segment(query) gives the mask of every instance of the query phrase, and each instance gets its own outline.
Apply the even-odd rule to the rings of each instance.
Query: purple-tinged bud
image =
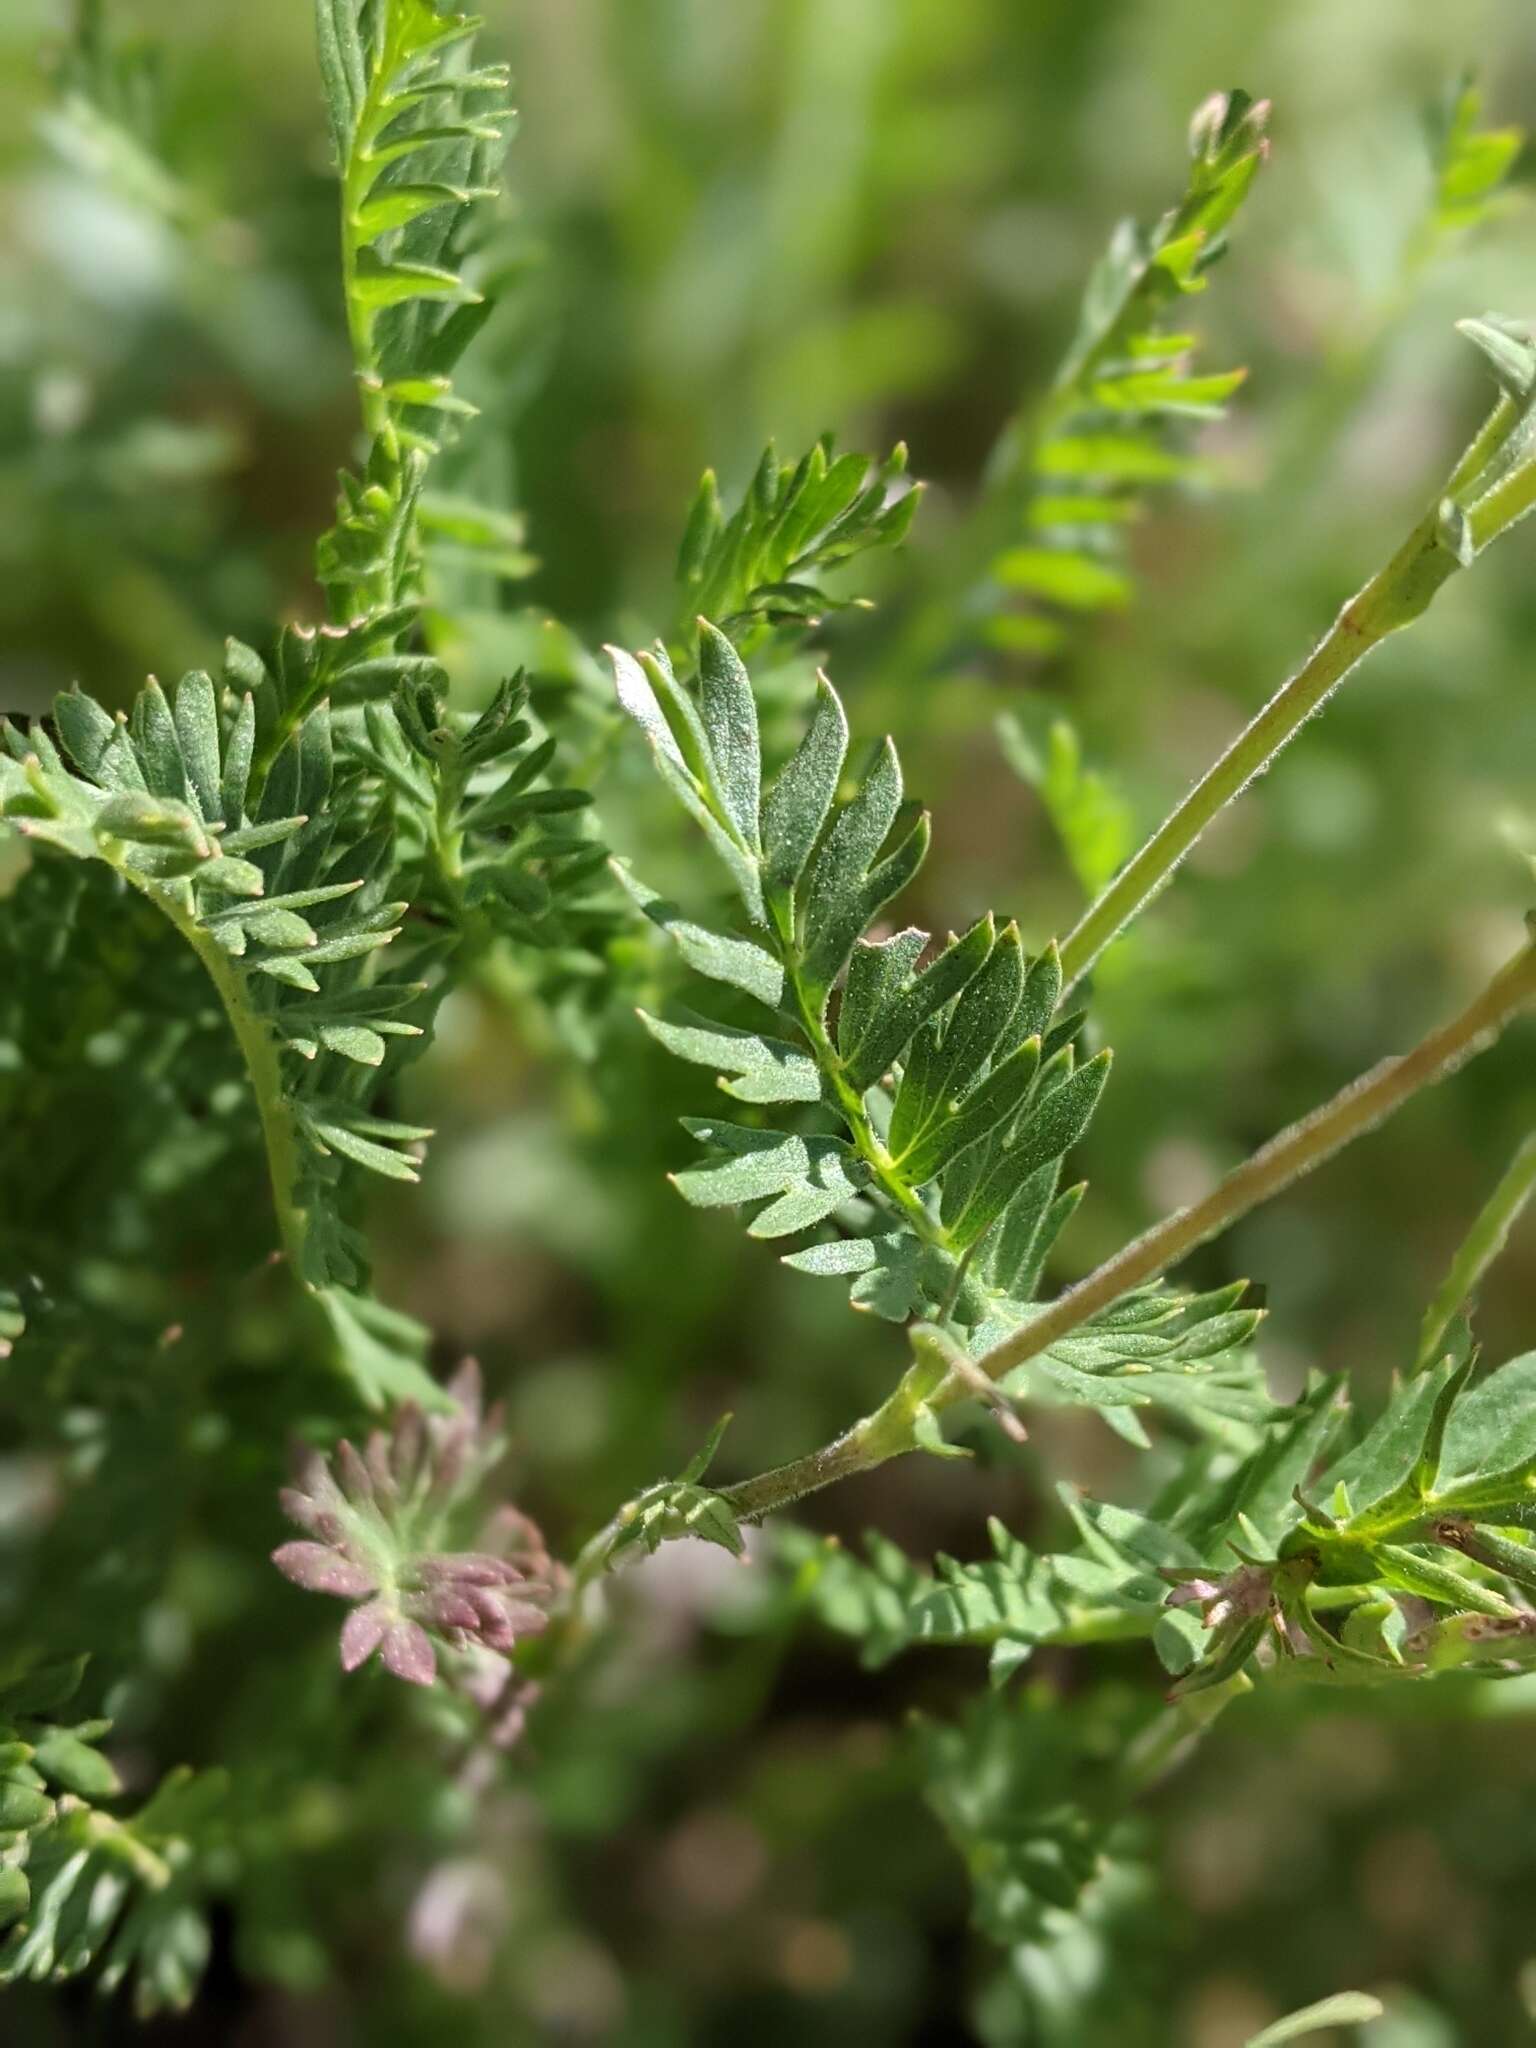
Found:
[[[1220,1588],[1216,1581],[1202,1578],[1192,1578],[1172,1588],[1164,1604],[1173,1607],[1203,1605],[1219,1596]]]
[[[457,1491],[465,1472],[468,1445],[467,1432],[457,1428],[453,1434],[442,1439],[434,1446],[433,1475],[426,1497],[426,1506],[430,1512],[440,1511],[450,1503]]]
[[[508,1601],[504,1607],[505,1619],[517,1638],[540,1633],[548,1626],[549,1618],[547,1611],[526,1601]]]
[[[335,1543],[341,1534],[340,1524],[335,1514],[324,1508],[307,1493],[292,1487],[279,1490],[279,1503],[285,1517],[296,1525],[324,1542]]]
[[[478,1359],[466,1357],[447,1383],[447,1391],[467,1420],[471,1428],[478,1428],[481,1420],[483,1404],[483,1382]]]
[[[342,1493],[351,1504],[360,1505],[370,1502],[373,1496],[372,1483],[365,1463],[349,1440],[344,1439],[338,1444],[335,1456],[335,1465]]]
[[[292,1582],[307,1590],[347,1598],[356,1598],[375,1591],[374,1577],[365,1568],[334,1549],[318,1543],[295,1541],[279,1547],[272,1555],[272,1561]]]
[[[469,1598],[449,1588],[425,1593],[419,1607],[422,1618],[439,1631],[446,1632],[454,1630],[473,1631],[479,1628],[481,1618],[476,1608]]]
[[[465,1585],[494,1586],[516,1582],[522,1575],[517,1566],[508,1559],[474,1552],[436,1554],[425,1560],[422,1567],[423,1576],[430,1579],[450,1579]]]
[[[1219,1580],[1196,1575],[1180,1575],[1179,1581],[1167,1597],[1165,1604],[1171,1606],[1200,1606],[1205,1627],[1217,1629],[1234,1620],[1250,1620],[1268,1613],[1273,1596],[1273,1571],[1267,1566],[1244,1565]]]
[[[464,1597],[476,1616],[476,1628],[481,1641],[489,1648],[502,1652],[510,1651],[516,1640],[507,1604],[500,1596],[482,1588],[471,1588]]]
[[[343,1624],[340,1636],[340,1656],[343,1670],[350,1672],[367,1660],[380,1645],[388,1624],[389,1617],[383,1601],[375,1600],[351,1612]]]
[[[319,1451],[308,1451],[298,1460],[296,1474],[296,1489],[313,1502],[318,1509],[334,1512],[340,1511],[346,1505],[325,1458]]]
[[[381,1658],[386,1668],[402,1680],[425,1687],[433,1685],[437,1674],[436,1657],[430,1640],[423,1628],[410,1620],[398,1620],[384,1631],[381,1648]]]
[[[398,1498],[398,1488],[391,1464],[389,1441],[381,1430],[371,1431],[365,1447],[365,1460],[376,1501],[391,1506]]]
[[[395,1428],[392,1455],[392,1464],[397,1485],[402,1493],[409,1493],[415,1485],[421,1466],[427,1442],[423,1416],[418,1404],[408,1403],[401,1411]]]
[[[297,1483],[279,1494],[284,1513],[312,1540],[283,1545],[274,1559],[290,1579],[306,1588],[364,1602],[347,1619],[341,1634],[342,1666],[351,1671],[377,1653],[388,1669],[413,1684],[432,1684],[438,1666],[429,1631],[456,1652],[453,1680],[458,1685],[467,1658],[497,1658],[548,1625],[548,1605],[565,1581],[534,1522],[509,1505],[474,1523],[470,1495],[502,1448],[494,1433],[499,1411],[483,1416],[478,1369],[471,1365],[456,1376],[453,1388],[460,1405],[450,1414],[426,1414],[408,1403],[390,1430],[371,1431],[361,1454],[350,1441],[340,1441],[329,1460],[314,1452],[301,1462]],[[475,1547],[441,1548],[448,1534]]]

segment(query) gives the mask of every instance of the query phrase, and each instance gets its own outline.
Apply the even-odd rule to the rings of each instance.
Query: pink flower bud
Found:
[[[291,1581],[307,1590],[348,1598],[356,1598],[374,1591],[373,1576],[364,1568],[336,1550],[319,1543],[296,1541],[280,1546],[272,1555],[272,1561]]]
[[[372,1482],[365,1463],[349,1440],[343,1439],[336,1448],[335,1465],[342,1492],[351,1504],[358,1505],[369,1502],[373,1495]]]
[[[433,1685],[437,1674],[436,1658],[429,1637],[419,1625],[406,1619],[391,1624],[384,1632],[381,1649],[382,1661],[387,1669],[402,1680],[425,1687]]]
[[[340,1636],[340,1657],[343,1670],[350,1672],[367,1660],[379,1646],[388,1623],[388,1615],[382,1602],[376,1600],[353,1610],[343,1624]]]
[[[437,1676],[436,1636],[457,1653],[450,1675],[457,1686],[477,1660],[494,1660],[548,1625],[547,1606],[564,1580],[534,1522],[509,1505],[480,1520],[478,1548],[438,1548],[447,1533],[474,1541],[472,1492],[499,1452],[495,1412],[482,1418],[479,1370],[470,1363],[452,1384],[460,1405],[450,1414],[426,1414],[412,1403],[401,1408],[392,1428],[371,1431],[361,1453],[350,1441],[340,1441],[329,1459],[312,1452],[300,1461],[297,1481],[278,1496],[284,1513],[310,1540],[290,1542],[274,1553],[274,1561],[294,1583],[311,1590],[361,1602],[340,1630],[342,1668],[353,1671],[377,1652],[388,1671],[412,1684],[431,1685]]]

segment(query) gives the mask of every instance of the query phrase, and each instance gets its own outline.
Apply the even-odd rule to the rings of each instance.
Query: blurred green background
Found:
[[[1486,307],[1535,314],[1536,220],[1520,206],[1402,295],[1398,259],[1427,193],[1421,112],[1471,63],[1497,121],[1536,119],[1536,38],[1520,0],[1213,9],[1180,0],[488,0],[489,40],[513,62],[524,116],[509,164],[517,280],[473,357],[468,386],[487,414],[463,463],[522,510],[536,567],[453,639],[454,685],[473,703],[507,664],[531,657],[597,789],[610,842],[675,891],[703,888],[590,711],[599,640],[650,638],[672,620],[675,540],[702,467],[739,491],[767,437],[792,454],[827,427],[855,447],[906,439],[930,498],[873,614],[836,620],[825,651],[857,725],[888,724],[935,815],[935,850],[908,914],[957,929],[994,903],[1039,942],[1074,916],[1075,886],[1037,801],[1001,757],[994,714],[1060,704],[1149,826],[1397,542],[1486,402],[1486,379],[1451,322]],[[328,1986],[297,1939],[222,1952],[207,2006],[165,2038],[241,2042],[752,2044],[1034,2042],[1228,2048],[1277,2011],[1350,1982],[1397,1988],[1370,2048],[1469,2048],[1536,2035],[1536,1778],[1524,1687],[1375,1710],[1241,1708],[1151,1810],[1144,1893],[1106,1906],[1124,1936],[1059,1963],[1078,1988],[1060,2023],[1019,1957],[1009,1972],[967,1932],[965,1874],[921,1800],[905,1711],[948,1713],[979,1676],[965,1658],[914,1659],[872,1677],[801,1616],[773,1575],[674,1546],[622,1587],[616,1650],[494,1787],[413,1787],[390,1855],[360,1872],[316,1828],[310,1883],[340,1967]],[[63,101],[50,69],[69,22],[43,0],[8,0],[0,24],[0,706],[28,711],[75,677],[110,702],[315,608],[307,561],[356,426],[333,264],[334,208],[305,4],[119,0],[113,30],[164,44],[163,92],[132,146]],[[1521,532],[1454,585],[1412,637],[1390,645],[1218,830],[1100,981],[1097,1027],[1118,1052],[1111,1095],[1084,1155],[1094,1192],[1064,1249],[1066,1280],[1358,1072],[1454,1010],[1518,940],[1536,834],[1533,539]],[[710,1092],[621,1019],[542,1018],[517,995],[456,1000],[412,1088],[439,1137],[425,1189],[379,1209],[380,1292],[483,1361],[508,1400],[527,1500],[567,1550],[633,1488],[678,1467],[723,1408],[737,1414],[719,1469],[728,1477],[807,1449],[880,1393],[900,1343],[664,1185]],[[1046,671],[919,656],[906,599],[955,600],[953,536],[1000,430],[1051,374],[1114,219],[1173,203],[1190,109],[1231,83],[1275,99],[1273,157],[1198,314],[1212,363],[1252,366],[1232,418],[1206,440],[1223,488],[1158,510],[1136,537],[1140,600]],[[1454,1244],[1536,1111],[1527,1029],[1203,1256],[1198,1280],[1250,1275],[1269,1288],[1265,1358],[1281,1391],[1317,1365],[1384,1387]],[[812,1503],[806,1519],[849,1540],[873,1522],[915,1554],[978,1551],[987,1510],[1026,1533],[1050,1477],[1124,1483],[1124,1456],[1096,1433],[1061,1430],[978,1469],[915,1459]],[[1496,1360],[1528,1347],[1536,1324],[1531,1225],[1486,1288],[1480,1335]],[[110,2014],[15,2001],[26,2043],[116,2037]],[[281,1640],[256,1645],[239,1719],[286,1710]],[[423,1881],[411,1862],[410,1814],[456,1843]],[[1148,1678],[1105,1651],[1097,1684]]]

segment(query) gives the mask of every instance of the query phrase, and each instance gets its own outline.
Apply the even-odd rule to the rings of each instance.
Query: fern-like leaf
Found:
[[[754,1000],[762,1021],[734,1024],[701,1015],[643,1021],[673,1055],[714,1071],[727,1097],[774,1111],[771,1122],[717,1116],[688,1122],[708,1157],[675,1177],[680,1193],[699,1206],[748,1208],[750,1235],[782,1240],[832,1223],[838,1235],[788,1252],[791,1267],[849,1281],[854,1304],[890,1318],[951,1321],[979,1350],[1026,1318],[1047,1257],[1083,1191],[1061,1185],[1062,1162],[1089,1126],[1108,1072],[1107,1052],[1079,1064],[1080,1013],[1057,1017],[1062,978],[1054,947],[1028,958],[1016,927],[987,917],[941,946],[915,928],[877,939],[868,930],[916,873],[928,845],[927,815],[904,799],[900,762],[887,739],[849,796],[842,795],[850,735],[841,702],[824,676],[799,747],[765,791],[757,708],[748,672],[727,635],[701,624],[696,691],[680,681],[665,653],[612,653],[621,703],[648,739],[657,771],[706,836],[739,896],[748,930],[729,934],[697,925],[620,870],[634,901],[701,976]],[[1197,1298],[1152,1291],[1117,1305],[1036,1365],[1029,1392],[1100,1405],[1140,1438],[1128,1410],[1151,1399],[1247,1416],[1268,1408],[1246,1345],[1257,1318],[1238,1306],[1242,1289]]]
[[[1238,91],[1207,100],[1190,123],[1190,172],[1184,197],[1149,230],[1123,221],[1090,279],[1077,332],[1043,406],[1020,417],[1003,440],[995,466],[996,504],[1008,538],[990,564],[990,588],[981,604],[994,645],[1033,655],[1051,655],[1065,646],[1073,618],[1122,608],[1131,594],[1122,543],[1149,487],[1185,480],[1197,472],[1184,446],[1190,426],[1218,418],[1245,375],[1241,369],[1208,373],[1191,367],[1197,336],[1168,326],[1169,313],[1202,289],[1266,153],[1267,104]]]
[[[997,732],[1004,759],[1038,796],[1086,899],[1093,900],[1134,849],[1136,820],[1131,805],[1104,773],[1085,764],[1081,739],[1071,720],[1059,713],[1039,717],[1037,701],[1031,698],[1017,710],[998,714]]]
[[[520,677],[505,682],[479,716],[450,712],[443,699],[440,677],[428,673],[408,680],[388,703],[372,702],[340,740],[344,753],[389,793],[400,882],[418,911],[479,951],[498,937],[541,948],[564,944],[568,935],[563,912],[576,904],[605,864],[605,851],[583,829],[588,793],[550,781],[556,750],[553,737],[533,741],[526,685]]]
[[[342,1169],[352,1163],[399,1179],[417,1177],[410,1146],[429,1134],[377,1116],[370,1102],[389,1048],[420,1034],[421,984],[377,978],[374,958],[398,936],[405,903],[388,900],[389,838],[337,788],[331,709],[323,703],[304,718],[279,750],[257,793],[252,774],[260,742],[255,696],[219,692],[209,677],[194,672],[170,696],[151,680],[128,715],[114,718],[77,690],[55,701],[54,738],[43,724],[0,732],[0,816],[35,846],[54,854],[104,862],[159,909],[191,947],[215,984],[246,1060],[261,1116],[284,1246],[302,1280],[330,1307],[336,1290],[356,1288],[366,1273],[362,1242],[340,1211]],[[418,1370],[402,1357],[395,1392],[404,1392]],[[386,1390],[363,1375],[371,1399]]]
[[[370,449],[361,475],[342,477],[337,522],[319,545],[318,566],[334,620],[349,620],[400,604],[419,586],[423,529],[444,531],[455,549],[470,547],[505,569],[508,554],[504,523],[488,513],[434,504],[423,496],[428,461],[451,430],[475,409],[453,389],[451,372],[488,313],[487,302],[466,275],[467,237],[474,208],[496,195],[498,169],[512,119],[505,66],[475,64],[472,46],[479,18],[439,11],[431,0],[316,0],[322,71],[341,184],[343,288]]]
[[[1512,204],[1507,182],[1525,143],[1525,131],[1518,126],[1480,127],[1483,96],[1475,77],[1467,73],[1454,82],[1435,111],[1430,130],[1432,186],[1427,207],[1405,253],[1403,269],[1409,283],[1462,239],[1496,218]]]
[[[111,1809],[122,1790],[116,1771],[98,1746],[112,1727],[105,1719],[62,1726],[55,1717],[79,1684],[84,1660],[36,1667],[0,1685],[0,1928],[0,1985],[24,1979],[53,1984],[95,1968],[103,1992],[131,1979],[138,2016],[186,2009],[196,1990],[211,1947],[205,1899],[224,1786],[222,1773],[173,1772],[138,1813],[123,1819]]]
[[[1209,1691],[1250,1670],[1271,1680],[1360,1686],[1419,1681],[1451,1668],[1504,1677],[1536,1666],[1536,1553],[1523,1522],[1536,1486],[1536,1358],[1523,1356],[1472,1385],[1474,1361],[1451,1361],[1404,1384],[1371,1429],[1356,1435],[1342,1382],[1317,1380],[1293,1407],[1239,1419],[1217,1417],[1145,1513],[1060,1490],[1074,1545],[1034,1552],[994,1520],[991,1559],[966,1565],[940,1557],[929,1575],[883,1544],[872,1548],[868,1564],[836,1551],[802,1551],[802,1584],[827,1624],[860,1640],[873,1663],[917,1643],[989,1648],[995,1680],[1005,1680],[1043,1644],[1146,1638],[1183,1695]]]
[[[823,437],[796,464],[781,463],[771,443],[734,512],[726,515],[713,470],[704,474],[684,528],[677,571],[682,611],[678,626],[680,640],[689,640],[698,614],[714,621],[748,655],[776,630],[814,627],[826,613],[867,602],[833,594],[822,581],[830,571],[873,549],[898,546],[908,533],[921,501],[922,485],[907,483],[907,449],[900,443],[883,462],[852,452],[837,456],[831,437]]]

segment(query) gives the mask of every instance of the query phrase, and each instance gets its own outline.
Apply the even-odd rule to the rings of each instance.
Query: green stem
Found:
[[[1265,768],[1351,671],[1382,640],[1420,616],[1460,563],[1440,539],[1438,508],[1425,515],[1387,566],[1349,601],[1303,666],[1286,682],[1098,897],[1063,943],[1061,955],[1066,989],[1070,989],[1092,966],[1125,925],[1154,899],[1214,818]]]
[[[1424,1371],[1439,1361],[1451,1325],[1505,1246],[1510,1232],[1536,1188],[1536,1133],[1525,1139],[1455,1254],[1446,1275],[1424,1315],[1415,1370]]]
[[[371,442],[384,448],[396,478],[399,473],[400,447],[395,415],[383,387],[376,332],[377,312],[361,289],[360,258],[370,239],[361,231],[361,211],[378,168],[372,147],[391,117],[386,103],[388,84],[402,60],[391,29],[396,11],[385,7],[385,43],[369,66],[365,95],[340,166],[340,259],[343,305],[359,393],[363,428]],[[280,705],[271,726],[256,749],[251,771],[252,801],[261,792],[271,768],[285,744],[323,695],[327,682],[324,663],[320,663],[311,690]],[[398,597],[384,570],[367,587],[364,614],[387,610]]]
[[[836,1439],[812,1453],[722,1491],[722,1496],[738,1519],[756,1521],[838,1481],[869,1470],[916,1447],[912,1429],[915,1405],[909,1385],[910,1372],[886,1402]]]
[[[796,1005],[799,1022],[823,1076],[832,1091],[860,1155],[870,1167],[878,1185],[923,1241],[940,1249],[947,1249],[946,1237],[915,1192],[897,1176],[893,1160],[876,1131],[861,1094],[849,1082],[842,1063],[813,1004],[806,995],[790,945],[785,944],[783,962]]]
[[[137,1836],[131,1824],[72,1798],[60,1802],[60,1819],[67,1830],[79,1839],[127,1864],[142,1883],[152,1891],[162,1891],[171,1883],[174,1873],[166,1860]]]
[[[1479,551],[1509,527],[1525,517],[1536,507],[1536,465],[1522,463],[1506,478],[1488,491],[1468,509],[1469,538],[1474,551]]]
[[[278,1039],[268,1021],[249,1004],[241,975],[226,952],[171,891],[135,882],[171,922],[197,956],[216,989],[245,1062],[259,1119],[268,1166],[280,1241],[298,1283],[303,1284],[307,1214],[296,1197],[301,1178],[302,1147],[282,1079]],[[135,879],[127,869],[121,870],[131,882]]]
[[[383,439],[392,456],[398,453],[396,427],[389,401],[383,393],[376,339],[376,313],[360,289],[360,256],[368,241],[361,229],[362,209],[378,169],[372,150],[386,118],[384,101],[400,59],[390,32],[395,10],[385,8],[385,45],[369,68],[366,90],[341,170],[341,255],[343,296],[365,430],[371,438]]]
[[[1232,1701],[1253,1689],[1252,1682],[1241,1670],[1223,1683],[1169,1704],[1131,1743],[1121,1758],[1116,1775],[1122,1797],[1128,1802],[1146,1794],[1184,1760],[1222,1712]]]
[[[1536,1002],[1536,945],[1528,944],[1454,1020],[1430,1033],[1411,1052],[1385,1060],[1304,1119],[1277,1136],[1227,1176],[1202,1201],[1174,1213],[1127,1246],[976,1362],[994,1380],[1041,1352],[1132,1289],[1155,1280],[1184,1257],[1387,1118],[1414,1094],[1440,1081],[1492,1041],[1511,1020]]]
[[[462,933],[471,920],[465,894],[464,862],[465,830],[459,813],[466,786],[466,776],[450,762],[439,762],[428,850],[439,887],[447,900],[451,917]]]
[[[1526,946],[1455,1020],[1428,1035],[1412,1052],[1385,1061],[1275,1139],[1226,1177],[1204,1201],[1176,1212],[1130,1244],[972,1365],[992,1382],[1046,1349],[1136,1286],[1155,1280],[1192,1250],[1294,1182],[1390,1115],[1419,1090],[1439,1082],[1492,1041],[1505,1025],[1536,1002],[1536,945]],[[885,1403],[827,1446],[723,1492],[728,1504],[743,1519],[760,1519],[820,1489],[916,1448],[912,1425],[918,1408],[939,1409],[973,1396],[968,1376],[920,1359]]]
[[[1263,771],[1340,684],[1384,638],[1419,619],[1463,560],[1447,537],[1442,515],[1448,505],[1463,511],[1469,559],[1536,507],[1536,465],[1524,458],[1508,460],[1524,427],[1524,411],[1506,394],[1499,399],[1434,502],[1384,568],[1348,602],[1302,667],[1283,685],[1092,904],[1061,947],[1065,992],[1086,974],[1127,923],[1154,899],[1215,817]],[[1501,456],[1508,468],[1499,478]]]
[[[953,1283],[945,1312],[947,1317],[957,1302],[980,1306],[974,1283],[968,1275],[969,1255],[962,1258],[942,1224],[936,1220],[918,1194],[902,1179],[895,1162],[876,1130],[861,1094],[848,1080],[844,1065],[800,979],[791,939],[781,940],[781,958],[795,1001],[797,1019],[862,1159],[868,1164],[878,1187],[918,1237],[953,1267]]]

